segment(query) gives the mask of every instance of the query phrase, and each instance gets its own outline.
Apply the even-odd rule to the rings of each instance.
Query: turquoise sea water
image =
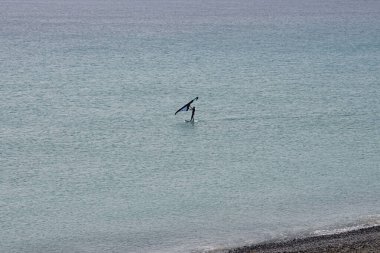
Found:
[[[303,0],[218,0],[96,1],[0,0],[0,252],[199,252],[299,234],[312,234],[380,223],[380,1],[333,0],[329,1]],[[173,114],[177,109],[197,95],[195,124],[184,123],[191,113]]]

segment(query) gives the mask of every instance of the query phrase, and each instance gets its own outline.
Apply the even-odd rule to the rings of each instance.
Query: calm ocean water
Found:
[[[380,1],[334,0],[328,1],[306,0],[142,0],[77,1],[39,0],[0,0],[0,252],[100,252],[196,252],[251,243],[298,234],[318,233],[380,223]],[[191,113],[173,114],[177,109],[198,95],[195,125],[184,123]]]

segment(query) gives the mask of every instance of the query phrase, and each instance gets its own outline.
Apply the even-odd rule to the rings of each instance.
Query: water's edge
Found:
[[[379,215],[375,215],[365,221],[361,219],[354,223],[343,225],[335,225],[328,228],[320,229],[312,229],[298,233],[290,233],[286,235],[275,237],[272,239],[259,242],[245,244],[240,246],[236,245],[231,247],[217,248],[201,251],[207,253],[236,253],[259,252],[263,252],[267,253],[272,252],[314,252],[315,250],[323,252],[336,252],[332,250],[348,250],[366,250],[369,246],[369,251],[374,249],[380,251],[380,223],[378,219]]]
[[[369,249],[374,250],[379,250],[380,232],[380,226],[371,226],[373,227],[364,228],[333,234],[314,236],[302,238],[296,238],[284,241],[275,241],[262,243],[233,249],[225,250],[222,252],[235,253],[260,252],[282,252],[286,250],[286,252],[313,252],[317,250],[320,250],[324,252],[334,252],[337,250],[341,250],[346,249],[357,252],[357,250],[365,250]]]

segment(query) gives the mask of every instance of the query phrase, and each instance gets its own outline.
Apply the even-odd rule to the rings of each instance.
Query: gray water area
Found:
[[[310,233],[380,223],[380,1],[253,0],[223,1],[200,0],[116,1],[0,0],[0,252],[196,252],[250,243],[302,233]],[[186,123],[191,114],[184,111],[174,116],[174,112],[197,95],[195,124]]]

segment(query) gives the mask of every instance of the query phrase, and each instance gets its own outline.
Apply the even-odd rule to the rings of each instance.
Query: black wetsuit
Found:
[[[194,121],[195,107],[192,107],[192,111],[191,120],[189,121]]]

